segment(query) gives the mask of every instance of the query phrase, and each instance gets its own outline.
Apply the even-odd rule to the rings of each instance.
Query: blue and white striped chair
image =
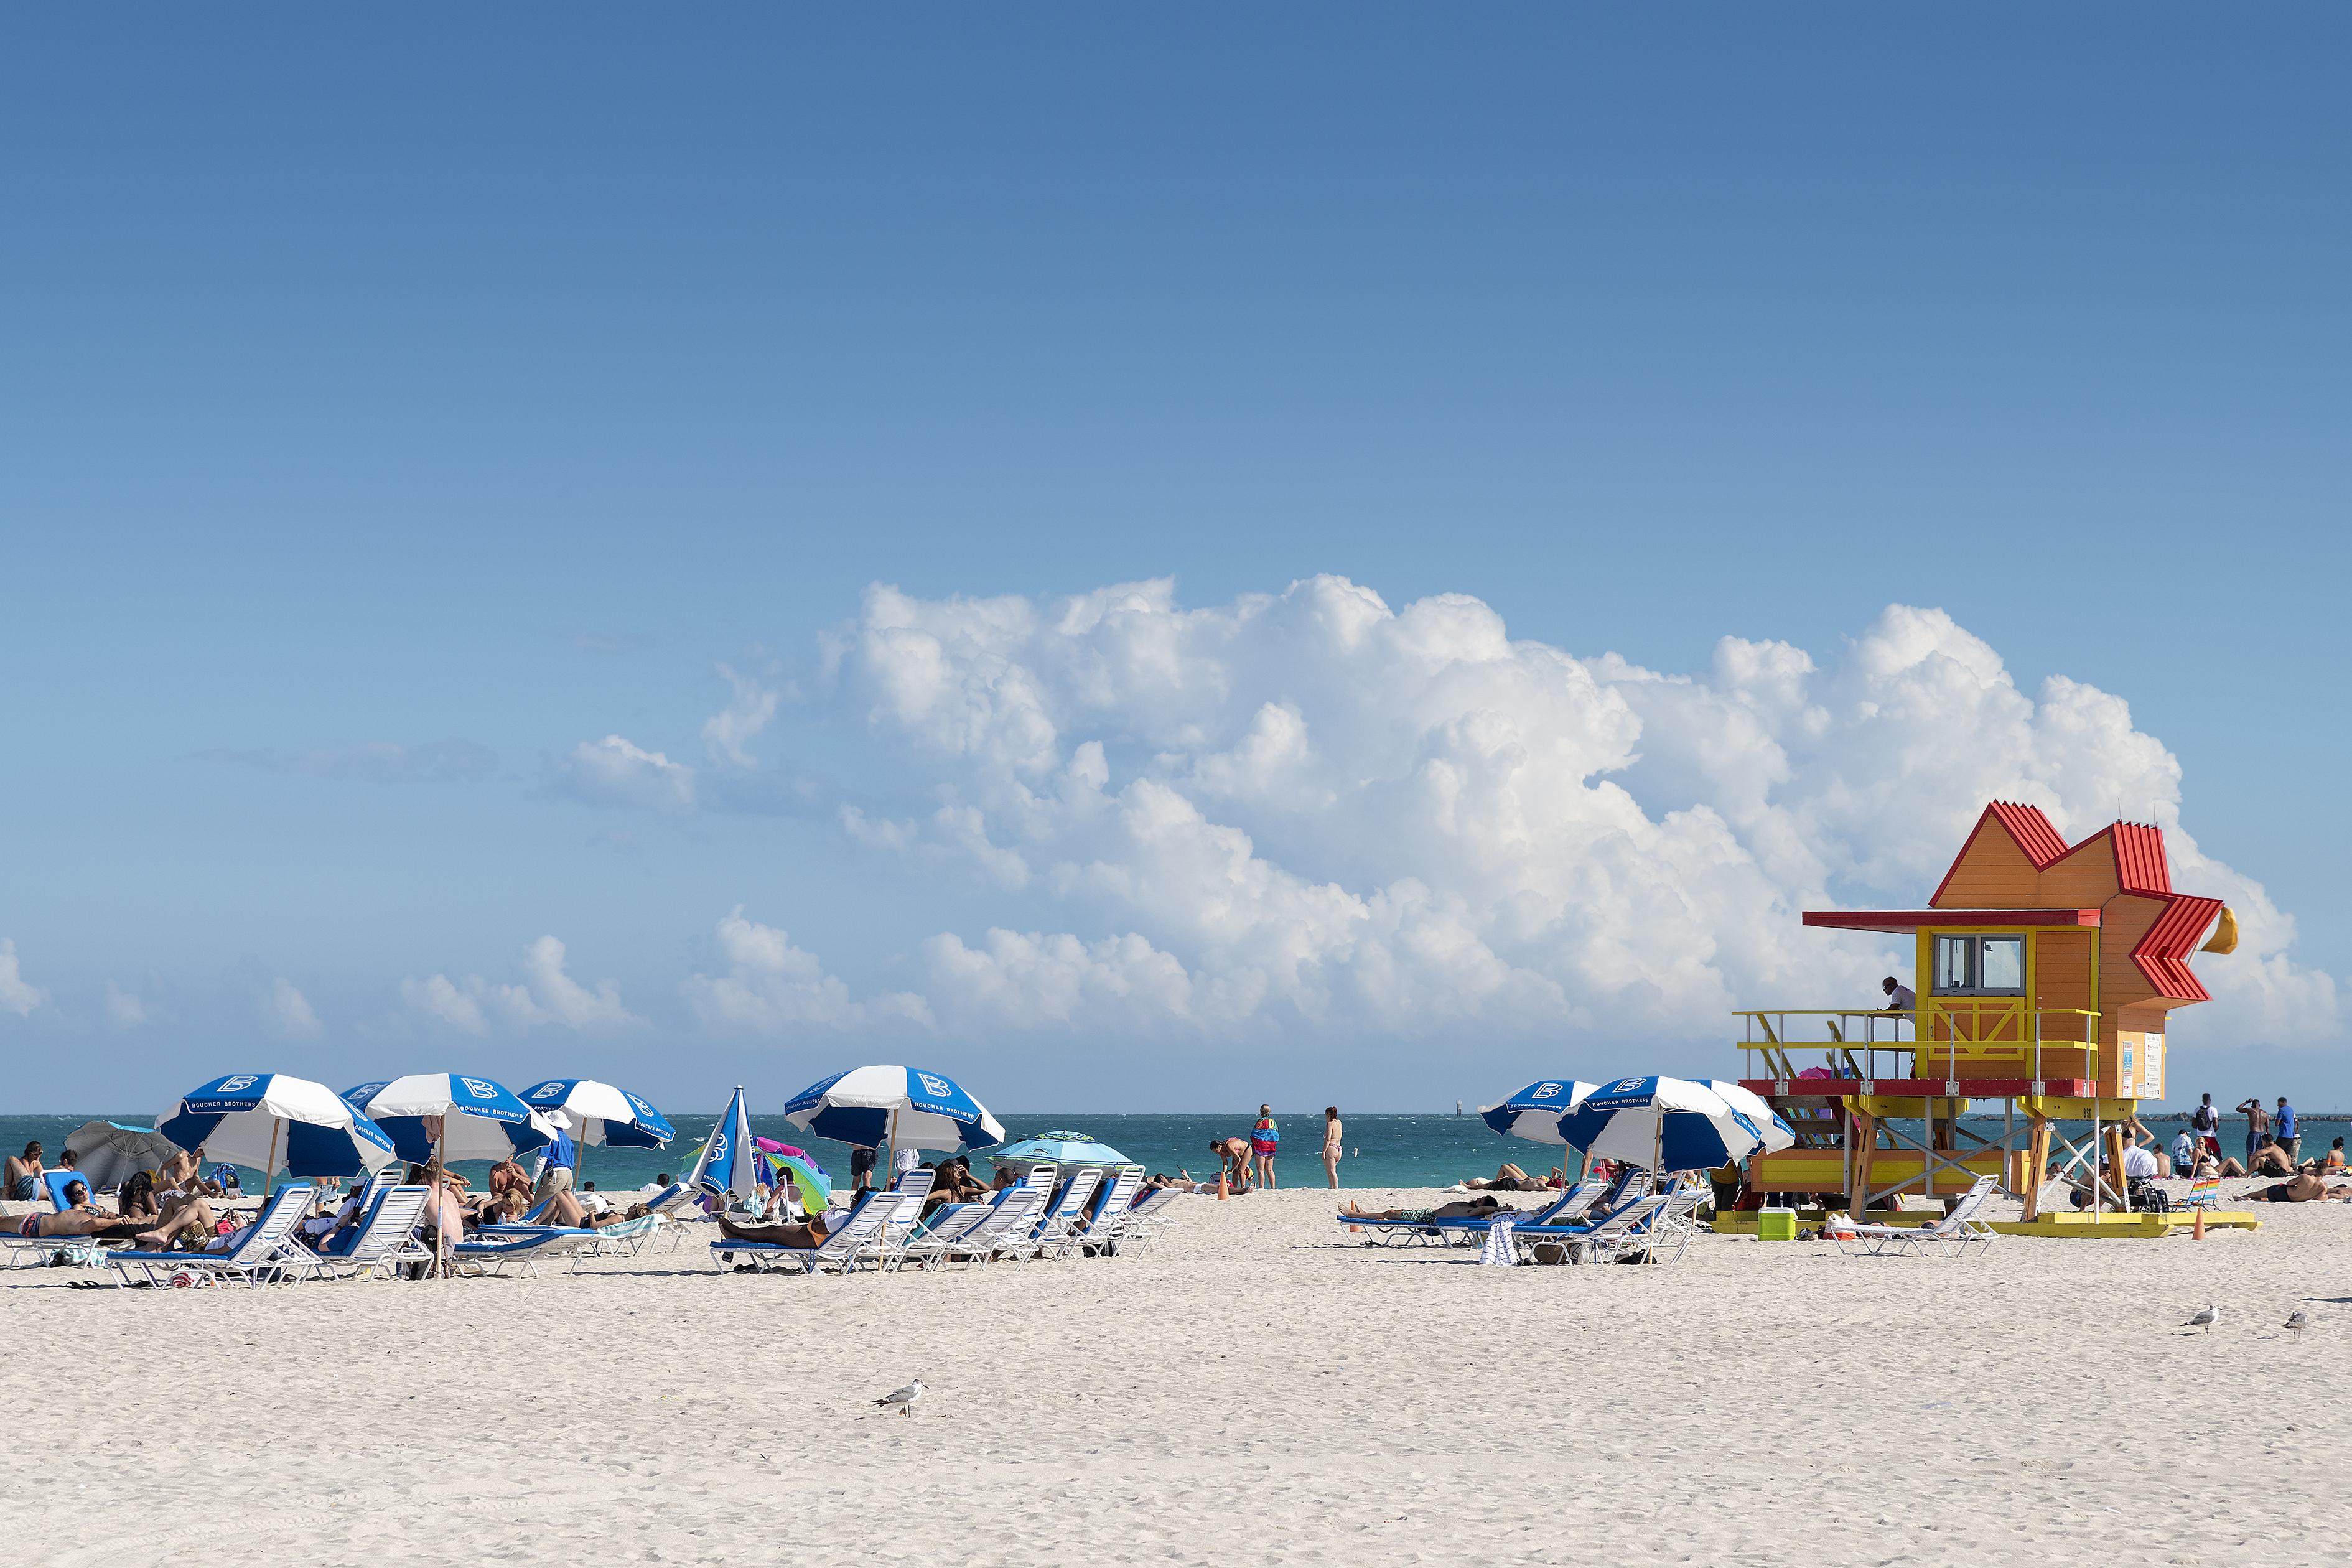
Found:
[[[181,1272],[253,1285],[319,1275],[322,1271],[315,1255],[293,1239],[295,1227],[308,1214],[315,1189],[299,1183],[278,1190],[250,1226],[247,1227],[226,1251],[215,1252],[118,1250],[108,1255],[107,1262],[116,1272],[118,1285],[129,1287],[134,1269],[150,1284],[163,1284]]]
[[[777,1244],[723,1239],[710,1243],[715,1265],[724,1273],[729,1263],[738,1258],[756,1271],[790,1270],[811,1276],[830,1268],[845,1275],[855,1271],[862,1258],[871,1256],[881,1226],[897,1213],[898,1194],[888,1192],[866,1194],[836,1229],[830,1229],[823,1242],[814,1247],[796,1247]]]

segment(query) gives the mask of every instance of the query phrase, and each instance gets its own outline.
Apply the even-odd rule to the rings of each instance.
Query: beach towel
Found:
[[[1262,1156],[1272,1156],[1277,1152],[1279,1135],[1277,1124],[1272,1117],[1259,1119],[1251,1132],[1252,1153]]]
[[[1507,1219],[1498,1219],[1488,1227],[1478,1261],[1481,1266],[1516,1266],[1517,1260],[1511,1238],[1514,1221]]]

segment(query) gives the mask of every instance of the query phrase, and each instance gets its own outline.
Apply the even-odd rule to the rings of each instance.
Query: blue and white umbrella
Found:
[[[1557,1145],[1565,1144],[1559,1125],[1561,1115],[1577,1106],[1596,1086],[1579,1080],[1554,1079],[1530,1084],[1496,1106],[1481,1109],[1482,1121],[1498,1134]]]
[[[727,1109],[706,1142],[685,1184],[690,1188],[756,1201],[764,1172],[750,1125],[742,1087],[738,1085]]]
[[[1592,1089],[1559,1124],[1566,1143],[1585,1152],[1663,1172],[1710,1169],[1747,1158],[1789,1132],[1785,1125],[1771,1118],[1776,1135],[1704,1081],[1656,1076],[1622,1079]]]
[[[382,1169],[397,1158],[393,1140],[378,1125],[322,1085],[282,1074],[226,1075],[188,1092],[157,1120],[156,1131],[183,1150],[204,1149],[209,1157],[260,1170],[267,1181],[281,1169],[298,1177],[360,1177]]]
[[[950,1079],[936,1073],[898,1066],[868,1066],[852,1069],[804,1089],[788,1103],[783,1113],[793,1123],[819,1136],[873,1149],[887,1142],[897,1146],[948,1151],[986,1148],[1004,1142],[1004,1129],[979,1102]]]
[[[1773,1152],[1793,1147],[1796,1138],[1792,1128],[1759,1095],[1737,1083],[1724,1080],[1698,1079],[1747,1118],[1762,1137],[1761,1152]]]
[[[662,1148],[677,1136],[675,1127],[651,1104],[636,1095],[594,1079],[551,1079],[520,1089],[519,1099],[533,1109],[544,1112],[561,1110],[568,1117],[571,1135],[578,1144]]]
[[[428,1162],[437,1150],[444,1163],[466,1160],[499,1160],[548,1144],[560,1130],[557,1124],[529,1107],[502,1085],[485,1078],[436,1072],[360,1085],[345,1091],[341,1099],[373,1119],[389,1135],[400,1157],[416,1164]]]
[[[1044,1163],[1066,1171],[1087,1168],[1117,1168],[1137,1165],[1119,1152],[1082,1133],[1055,1130],[997,1149],[989,1158],[998,1164],[1031,1168]]]

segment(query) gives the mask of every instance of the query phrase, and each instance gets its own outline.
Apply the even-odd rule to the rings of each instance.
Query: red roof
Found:
[[[1962,848],[1929,900],[1939,900],[1960,867],[1984,822],[1989,818],[1999,823],[2039,872],[2069,852],[2067,845],[2040,808],[2027,805],[1995,800],[1990,804],[1964,839]]]
[[[2151,927],[2131,955],[2162,996],[2175,1001],[2190,1002],[2210,999],[2187,962],[2202,934],[2224,907],[2219,899],[2169,894],[2171,904]]]
[[[2099,909],[2030,908],[2026,909],[1976,910],[1934,909],[1915,910],[1805,911],[1801,919],[1807,927],[1878,931],[1893,934],[1914,931],[1923,927],[1970,926],[2097,927],[2102,923]]]
[[[2112,835],[2120,886],[2124,891],[2161,896],[2172,893],[2161,831],[2151,826],[2118,821],[2105,831]]]

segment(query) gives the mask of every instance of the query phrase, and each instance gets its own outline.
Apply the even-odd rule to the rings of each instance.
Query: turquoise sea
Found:
[[[1493,1172],[1506,1159],[1538,1173],[1559,1160],[1562,1149],[1497,1136],[1471,1114],[1356,1115],[1343,1119],[1349,1153],[1340,1168],[1340,1184],[1349,1187],[1432,1187]],[[1211,1139],[1249,1133],[1255,1110],[1215,1115],[1038,1113],[1001,1115],[1011,1140],[1057,1130],[1078,1131],[1098,1139],[1150,1170],[1213,1174],[1217,1163],[1207,1149]],[[670,1115],[682,1136],[667,1152],[600,1147],[583,1150],[580,1180],[614,1192],[643,1185],[663,1173],[681,1174],[717,1119],[714,1112]],[[1284,1186],[1321,1185],[1321,1115],[1314,1110],[1279,1118],[1285,1152],[1276,1162],[1277,1182]],[[0,1150],[15,1153],[28,1141],[40,1140],[53,1160],[69,1132],[93,1117],[77,1116],[0,1116]],[[810,1138],[780,1117],[752,1117],[755,1132],[807,1149],[845,1184],[850,1157],[846,1146]],[[2305,1118],[2302,1153],[2307,1158],[2325,1152],[2333,1137],[2352,1136],[2352,1124],[2341,1118]],[[2242,1122],[2226,1121],[2221,1139],[2226,1153],[2242,1153]],[[1969,1118],[1963,1123],[1999,1137],[1999,1120]],[[2168,1143],[2182,1124],[2154,1121],[2150,1129]],[[139,1125],[152,1124],[152,1116],[120,1115],[111,1119]],[[488,1166],[457,1166],[480,1183]]]

